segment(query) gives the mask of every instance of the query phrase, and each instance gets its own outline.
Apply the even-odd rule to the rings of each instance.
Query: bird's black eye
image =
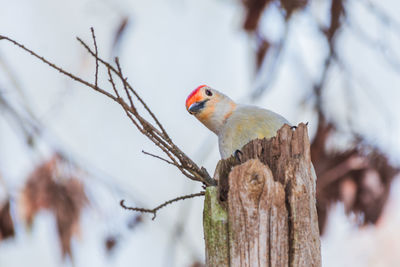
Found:
[[[205,92],[207,96],[212,96],[212,92],[210,90],[206,89]]]

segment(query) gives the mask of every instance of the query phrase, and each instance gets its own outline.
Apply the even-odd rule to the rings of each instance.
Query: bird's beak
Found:
[[[190,114],[195,114],[201,111],[205,106],[205,104],[208,100],[207,98],[207,100],[196,102],[195,102],[188,107],[188,109],[187,109]]]

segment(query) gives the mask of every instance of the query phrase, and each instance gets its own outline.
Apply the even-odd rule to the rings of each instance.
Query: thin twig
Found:
[[[123,76],[122,69],[119,62],[119,58],[117,57],[115,57],[115,62],[117,66],[119,74],[121,75],[123,82],[124,80],[123,85],[124,89],[129,100],[129,102],[131,106],[131,108],[135,109],[131,95],[129,93],[127,86],[126,78]]]
[[[95,53],[96,57],[95,58],[96,62],[95,79],[95,85],[97,88],[98,82],[98,71],[99,67],[98,58],[98,50],[97,45],[96,38],[93,27],[89,28],[91,29],[92,36],[95,49]]]
[[[143,150],[142,149],[142,153],[156,158],[161,160],[169,164],[177,166],[176,165],[175,163],[161,157],[157,155],[147,152]]]
[[[114,81],[112,74],[110,70],[111,69],[107,69],[109,78],[109,82],[111,83],[113,90],[115,93],[118,99],[119,98],[120,98],[119,94]]]
[[[88,82],[77,76],[71,73],[66,71],[60,67],[49,61],[43,57],[39,55],[33,51],[25,47],[25,46],[10,38],[2,35],[0,35],[0,40],[6,40],[19,47],[33,56],[40,60],[54,69],[67,76],[74,80],[79,82],[99,92],[116,101],[116,99],[113,95],[89,82]]]
[[[202,191],[201,192],[193,194],[181,196],[170,200],[165,202],[162,204],[152,209],[141,208],[135,207],[129,207],[124,204],[125,200],[121,200],[120,203],[121,207],[127,210],[131,210],[140,212],[145,213],[152,213],[153,215],[152,221],[153,220],[156,218],[157,211],[168,205],[178,201],[196,197],[205,195],[205,193],[206,192]]]

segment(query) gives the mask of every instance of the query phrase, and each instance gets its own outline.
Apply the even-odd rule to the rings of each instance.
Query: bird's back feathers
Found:
[[[222,129],[218,134],[220,155],[224,159],[229,157],[238,149],[239,149],[250,141],[257,138],[270,138],[276,135],[276,133],[285,123],[288,124],[290,123],[283,117],[272,111],[254,106],[238,105],[234,112],[232,114],[227,120]]]

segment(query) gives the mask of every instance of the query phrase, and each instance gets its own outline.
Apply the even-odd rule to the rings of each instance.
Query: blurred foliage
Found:
[[[10,201],[11,200],[7,199],[3,202],[1,207],[0,208],[0,241],[4,240],[5,239],[13,237],[15,234],[14,226],[12,218],[10,212]]]
[[[327,144],[335,129],[333,124],[327,123],[321,115],[317,132],[311,146],[311,156],[318,177],[317,184],[317,208],[321,234],[323,234],[327,219],[327,213],[331,204],[339,200],[343,202],[347,213],[353,212],[359,215],[359,221],[360,225],[367,223],[377,223],[389,195],[390,187],[392,180],[400,171],[399,167],[393,166],[385,154],[378,149],[367,144],[361,137],[345,150],[339,151],[327,148]]]
[[[56,154],[47,161],[38,166],[29,176],[23,189],[20,196],[19,203],[22,217],[28,226],[32,226],[34,217],[42,210],[46,210],[50,212],[55,216],[59,238],[61,243],[62,252],[63,256],[72,256],[71,247],[71,238],[79,233],[80,216],[84,207],[88,200],[85,193],[83,185],[80,180],[76,178],[70,168],[69,164],[60,155]]]
[[[330,70],[336,61],[340,61],[338,52],[336,48],[339,41],[338,37],[342,28],[343,28],[348,6],[345,0],[331,0],[329,14],[330,18],[328,26],[320,26],[321,36],[321,42],[327,42],[329,49],[321,69],[321,79],[313,81],[312,96],[314,100],[314,108],[318,117],[318,129],[311,146],[312,159],[317,175],[317,207],[321,234],[323,234],[326,223],[328,210],[331,204],[339,200],[343,202],[347,213],[353,212],[357,214],[361,225],[367,223],[376,223],[381,215],[387,199],[393,178],[399,173],[400,169],[392,164],[387,157],[385,152],[376,147],[372,147],[363,135],[353,131],[345,133],[347,140],[352,140],[346,148],[340,151],[331,147],[340,147],[341,140],[333,137],[343,133],[339,131],[341,123],[331,114],[327,114],[323,107],[323,94],[327,84],[326,81]],[[281,53],[283,49],[274,50],[270,49],[273,45],[282,47],[287,40],[285,35],[279,44],[274,44],[269,41],[269,37],[261,33],[260,26],[261,17],[273,4],[278,5],[285,19],[286,28],[288,27],[293,13],[304,9],[309,1],[293,0],[242,0],[246,14],[243,29],[259,40],[255,50],[256,71],[259,71],[258,75],[270,75],[261,69],[264,60],[268,60],[267,53]],[[258,97],[265,92],[269,85],[261,86],[256,95]],[[385,22],[389,23],[390,18],[386,17]],[[374,14],[381,17],[381,13]],[[331,121],[326,120],[329,116]],[[271,72],[271,68],[266,70]]]

